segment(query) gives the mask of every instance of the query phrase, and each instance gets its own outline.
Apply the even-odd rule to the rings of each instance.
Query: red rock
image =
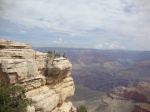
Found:
[[[150,104],[142,103],[136,103],[134,106],[134,108],[132,112],[150,112]]]
[[[128,91],[130,92],[125,93],[125,98],[130,100],[130,99],[140,102],[147,103],[148,101],[147,97],[143,94],[136,91]]]

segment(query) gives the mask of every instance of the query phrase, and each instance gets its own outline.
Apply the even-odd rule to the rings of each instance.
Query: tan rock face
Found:
[[[74,83],[72,77],[70,77],[72,66],[70,62],[66,59],[62,57],[60,58],[49,58],[46,53],[37,52],[31,49],[29,45],[30,44],[19,43],[8,41],[1,39],[0,40],[0,83],[2,83],[6,85],[13,84],[18,84],[22,86],[27,90],[26,95],[27,97],[32,99],[34,101],[33,102],[32,106],[27,108],[28,112],[53,112],[59,112],[57,111],[64,112],[75,112],[76,110],[72,105],[72,103],[66,101],[66,98],[72,96],[74,93]]]

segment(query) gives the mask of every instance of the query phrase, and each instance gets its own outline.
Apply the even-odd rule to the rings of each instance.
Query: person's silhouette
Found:
[[[64,58],[66,58],[65,53],[63,55]]]

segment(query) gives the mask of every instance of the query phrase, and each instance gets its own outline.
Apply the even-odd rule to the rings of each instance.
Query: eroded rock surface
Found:
[[[72,78],[71,76],[70,78],[70,72],[72,68],[72,64],[67,59],[62,57],[60,58],[52,58],[48,57],[46,53],[37,52],[31,49],[29,44],[19,43],[0,39],[0,83],[2,83],[6,85],[9,85],[18,84],[22,86],[27,90],[26,95],[27,97],[32,99],[33,103],[32,106],[28,107],[28,112],[75,112],[76,110],[72,105],[72,103],[66,100],[67,97],[71,97],[74,93],[74,82]]]
[[[130,88],[122,87],[122,86],[114,88],[114,89],[107,94],[107,96],[104,96],[102,100],[102,101],[99,106],[95,111],[96,112],[100,111],[101,112],[150,112],[150,83],[142,82],[137,85],[137,86]]]

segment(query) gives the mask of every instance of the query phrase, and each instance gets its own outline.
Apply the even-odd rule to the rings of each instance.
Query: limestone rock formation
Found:
[[[33,102],[32,105],[27,107],[28,112],[75,112],[76,110],[73,106],[71,102],[67,101],[66,98],[72,96],[74,93],[74,82],[71,76],[70,77],[72,66],[68,59],[62,57],[60,58],[52,58],[48,57],[46,53],[37,52],[31,49],[29,44],[21,43],[14,42],[1,39],[0,40],[0,83],[2,83],[6,85],[11,85],[18,84],[25,88],[27,90],[26,95],[27,97],[32,99]]]

